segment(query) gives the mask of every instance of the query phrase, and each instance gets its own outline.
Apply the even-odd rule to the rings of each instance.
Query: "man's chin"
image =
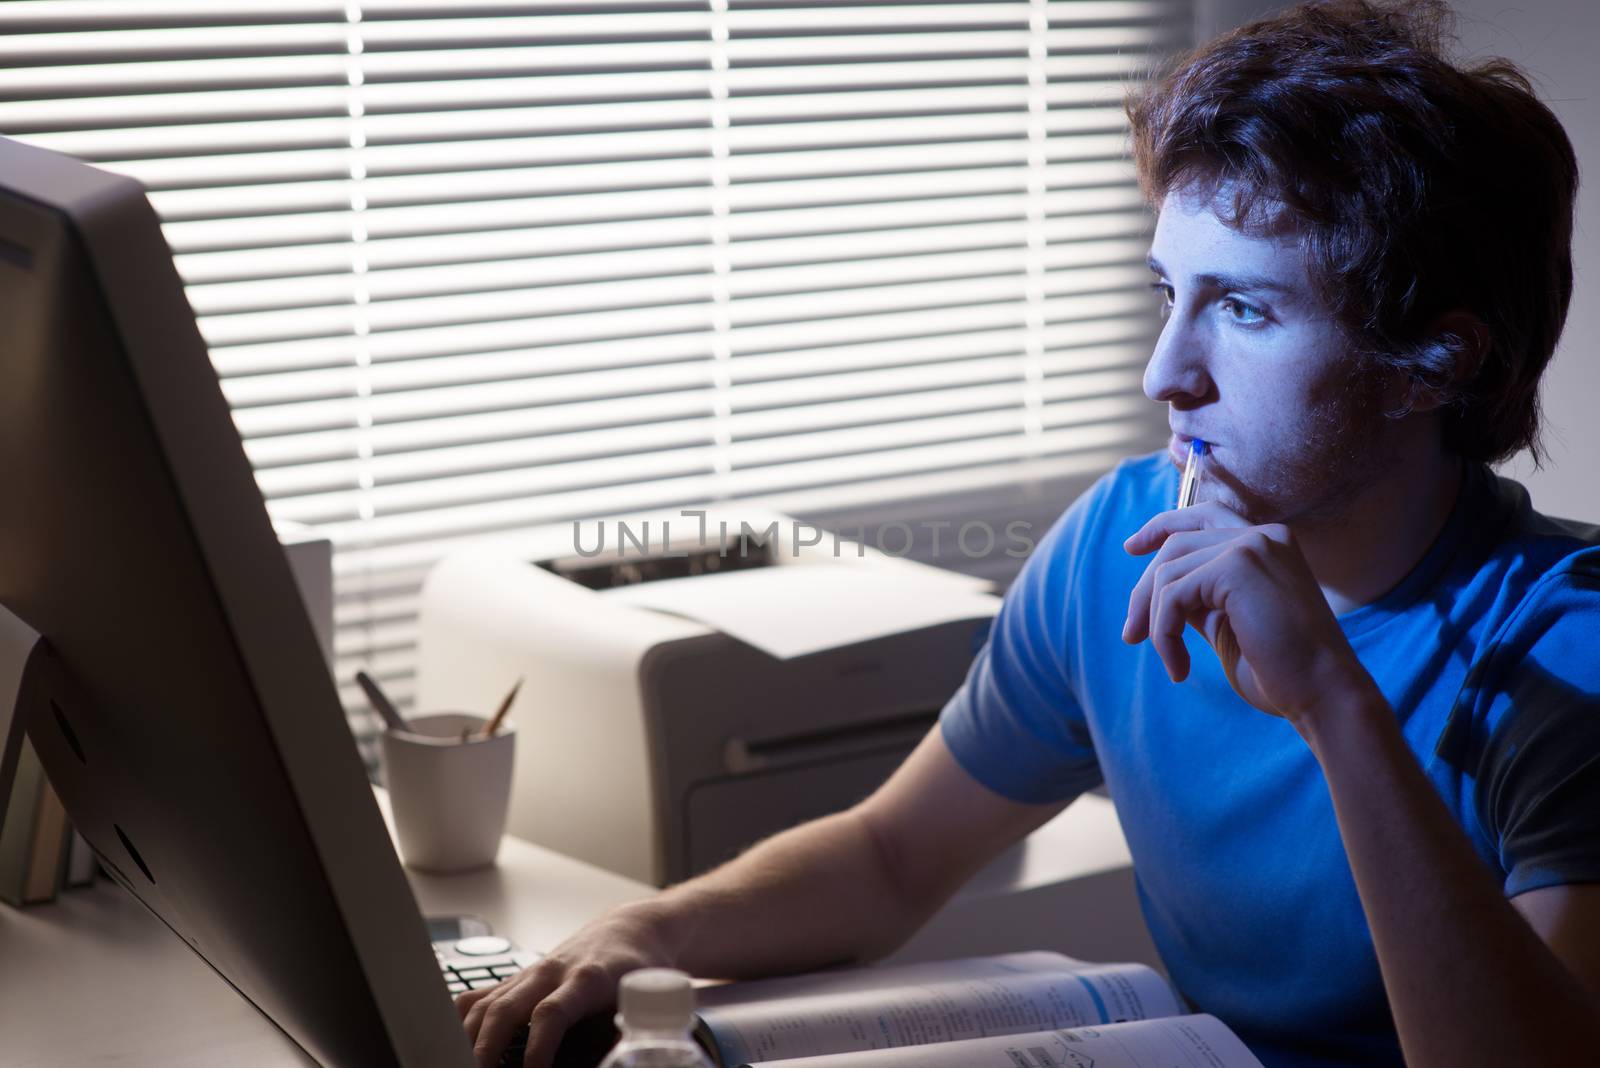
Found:
[[[1222,473],[1202,485],[1198,500],[1215,500],[1253,525],[1279,524],[1305,530],[1336,528],[1346,521],[1354,493],[1351,487],[1298,485],[1263,491],[1254,485],[1242,482],[1229,473]]]
[[[1294,514],[1294,504],[1260,492],[1251,482],[1240,478],[1226,465],[1208,457],[1202,475],[1196,498],[1196,503],[1214,502],[1240,516],[1253,525],[1284,522]]]

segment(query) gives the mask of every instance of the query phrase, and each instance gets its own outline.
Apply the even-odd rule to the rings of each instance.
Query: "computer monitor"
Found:
[[[0,139],[0,609],[12,613],[0,635],[14,650],[23,624],[45,638],[30,688],[16,711],[72,821],[112,876],[306,1052],[324,1066],[469,1067],[474,1061],[374,798],[309,618],[274,533],[154,212],[138,184],[54,153]]]

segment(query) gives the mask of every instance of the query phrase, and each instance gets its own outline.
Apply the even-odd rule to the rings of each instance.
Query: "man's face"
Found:
[[[1171,458],[1181,468],[1192,438],[1202,438],[1210,448],[1199,498],[1219,500],[1254,522],[1328,522],[1395,454],[1394,425],[1377,378],[1361,372],[1344,335],[1313,294],[1297,236],[1253,236],[1227,227],[1204,201],[1173,192],[1162,205],[1149,256],[1167,321],[1143,377],[1146,395],[1168,405]]]

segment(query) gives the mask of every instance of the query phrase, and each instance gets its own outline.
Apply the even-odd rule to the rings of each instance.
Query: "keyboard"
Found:
[[[492,986],[522,970],[540,959],[541,954],[516,950],[509,940],[496,936],[476,936],[449,942],[434,942],[433,948],[449,993],[452,997],[468,991]]]
[[[433,949],[448,991],[452,998],[461,993],[495,985],[538,960],[541,954],[517,950],[511,942],[503,937],[487,935],[433,943]],[[521,1068],[528,1033],[525,1025],[515,1034],[501,1057],[498,1068]]]

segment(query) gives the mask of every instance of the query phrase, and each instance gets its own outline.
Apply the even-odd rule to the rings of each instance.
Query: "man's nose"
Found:
[[[1188,317],[1174,309],[1168,318],[1152,353],[1143,377],[1143,390],[1151,400],[1188,408],[1205,401],[1213,390],[1213,384],[1207,369],[1208,342]]]

